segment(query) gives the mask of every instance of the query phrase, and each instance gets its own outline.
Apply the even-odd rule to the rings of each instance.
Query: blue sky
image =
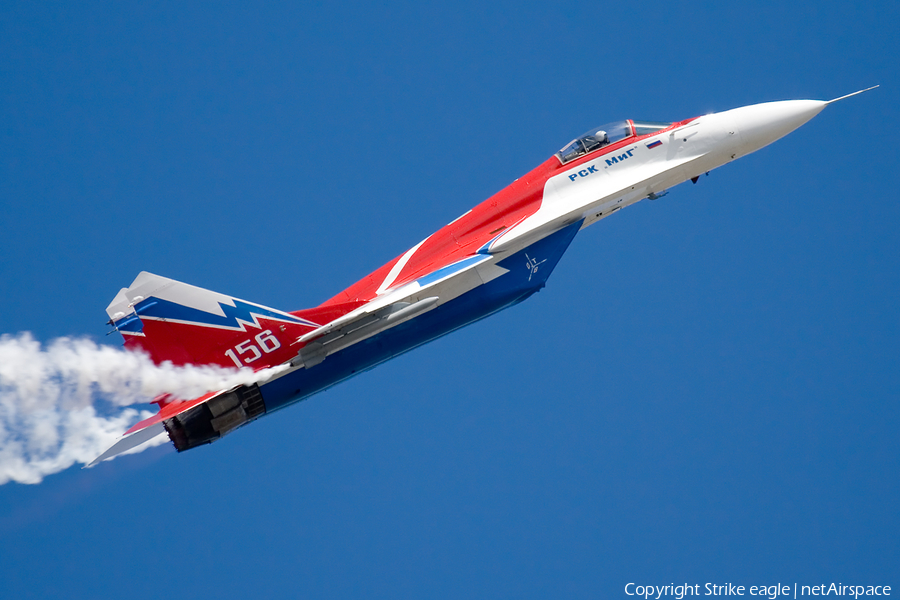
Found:
[[[832,106],[787,138],[654,202],[644,202],[580,233],[543,291],[527,302],[415,351],[206,447],[180,455],[165,446],[83,471],[74,467],[33,486],[10,483],[0,488],[0,587],[8,597],[437,598],[625,598],[625,583],[853,584],[898,586],[900,377],[898,152],[894,134],[898,96],[897,3],[764,2],[742,7],[726,3],[319,3],[315,6],[105,2],[92,4],[7,2],[0,9],[0,333],[30,332],[43,341],[70,334],[107,342],[104,307],[142,269],[286,310],[314,307],[534,167],[587,127],[622,118],[675,120],[768,100],[835,97],[878,83],[882,88]]]

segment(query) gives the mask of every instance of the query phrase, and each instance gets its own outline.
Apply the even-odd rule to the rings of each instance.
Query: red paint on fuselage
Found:
[[[598,149],[563,165],[555,155],[530,172],[475,207],[470,212],[431,235],[409,259],[391,285],[395,287],[410,282],[435,270],[472,255],[485,244],[523,219],[536,213],[542,204],[544,186],[549,178],[604,155],[613,153],[642,140],[690,123],[695,117],[671,125],[665,129],[641,136],[631,136]],[[372,300],[393,266],[401,259],[401,255],[325,302],[319,307],[332,306],[352,301],[363,303]]]
[[[641,140],[690,123],[694,118],[675,123],[665,129],[642,136],[632,136],[605,146],[564,164],[554,155],[536,168],[475,207],[471,211],[435,232],[412,254],[389,287],[402,285],[474,254],[483,246],[502,233],[508,231],[521,221],[537,212],[541,205],[546,181],[561,172],[576,169],[581,165],[607,154],[612,154]],[[294,357],[302,345],[291,345],[294,340],[312,330],[312,326],[281,322],[258,317],[260,328],[246,325],[246,332],[143,318],[145,336],[126,336],[126,347],[146,351],[155,362],[171,361],[175,364],[214,364],[232,368],[236,364],[225,352],[230,350],[241,362],[254,354],[240,354],[235,347],[267,329],[281,342],[281,347],[244,365],[256,369],[284,363]],[[374,299],[402,254],[317,307],[289,313],[320,325],[324,325]]]

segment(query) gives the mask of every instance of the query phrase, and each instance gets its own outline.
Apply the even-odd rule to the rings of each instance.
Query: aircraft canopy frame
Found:
[[[670,127],[673,123],[646,121],[621,120],[590,129],[573,140],[556,153],[557,158],[564,164],[595,151],[601,148],[627,138],[647,135]]]

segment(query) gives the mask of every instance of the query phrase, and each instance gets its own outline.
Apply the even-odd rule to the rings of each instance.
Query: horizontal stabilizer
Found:
[[[170,395],[162,395],[154,401],[161,407],[157,414],[134,425],[109,449],[87,466],[92,466],[97,463],[128,451],[142,443],[166,433],[178,452],[212,442],[243,425],[265,414],[267,409],[257,383],[209,393],[191,400],[172,399]]]
[[[168,394],[159,397],[153,402],[159,404],[160,409],[157,414],[134,425],[111,447],[86,466],[91,467],[100,462],[109,459],[126,452],[148,440],[167,433],[163,422],[189,410],[194,407],[223,393],[219,391],[206,394],[198,398],[189,401],[175,400],[170,400]]]
[[[151,426],[126,435],[121,438],[112,446],[86,466],[85,468],[90,468],[102,461],[112,458],[120,454],[127,452],[145,442],[162,435],[166,435],[166,431],[161,422]]]

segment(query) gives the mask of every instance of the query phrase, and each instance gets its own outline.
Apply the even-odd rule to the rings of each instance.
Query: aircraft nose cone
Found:
[[[728,121],[740,132],[741,144],[739,148],[739,155],[749,154],[777,140],[798,128],[814,117],[828,104],[824,101],[812,100],[792,100],[751,105],[727,111]]]

